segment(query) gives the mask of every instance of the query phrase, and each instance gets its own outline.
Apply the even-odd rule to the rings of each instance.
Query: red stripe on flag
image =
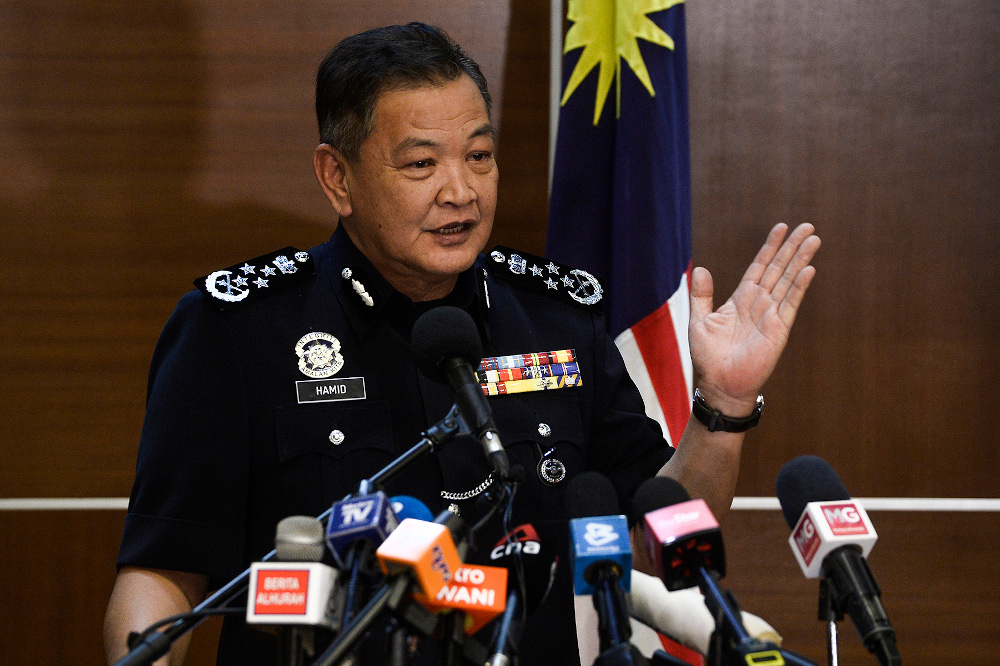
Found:
[[[696,651],[681,644],[658,632],[657,634],[663,647],[664,651],[694,666],[703,666],[704,662],[702,655]]]
[[[658,309],[635,324],[631,328],[662,410],[674,446],[679,442],[690,416],[691,396],[689,396],[669,304],[665,302]]]

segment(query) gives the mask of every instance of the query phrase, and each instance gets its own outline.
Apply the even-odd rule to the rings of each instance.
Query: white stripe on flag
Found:
[[[637,387],[644,403],[646,416],[658,422],[665,437],[670,445],[675,447],[674,443],[670,441],[670,436],[663,412],[644,361],[631,329],[626,329],[616,337],[615,342],[621,353],[630,376]]]
[[[659,423],[665,438],[671,446],[676,447],[676,443],[672,441],[663,411],[644,360],[631,328],[624,331],[616,337],[615,342],[622,355],[631,378],[638,388],[644,403],[646,415]],[[688,277],[686,272],[682,277],[679,287],[667,302],[677,343],[687,396],[693,396],[693,373],[688,334],[688,324],[690,316],[690,303]]]
[[[670,312],[675,331],[688,397],[693,399],[693,366],[691,358],[688,331],[690,316],[690,291],[687,271],[682,276],[680,284],[677,290],[668,300]]]

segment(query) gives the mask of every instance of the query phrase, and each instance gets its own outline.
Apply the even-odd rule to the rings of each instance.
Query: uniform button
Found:
[[[329,438],[330,442],[335,445],[339,445],[345,440],[345,436],[343,432],[336,429],[330,432]]]
[[[539,423],[537,430],[540,435],[547,438],[551,435],[552,431],[551,427],[545,423]]]

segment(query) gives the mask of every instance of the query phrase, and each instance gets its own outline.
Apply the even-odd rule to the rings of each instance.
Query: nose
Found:
[[[443,179],[438,192],[437,201],[439,205],[450,205],[461,207],[473,202],[479,197],[473,185],[473,179],[471,171],[463,164],[445,167],[442,171]]]

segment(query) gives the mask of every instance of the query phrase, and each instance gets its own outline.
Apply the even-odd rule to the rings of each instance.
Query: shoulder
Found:
[[[602,310],[604,294],[604,289],[600,281],[589,272],[534,255],[503,246],[497,246],[488,254],[481,258],[485,269],[492,275],[518,290],[532,292],[587,310],[598,312]]]
[[[310,278],[315,274],[315,263],[311,253],[291,247],[287,247],[244,261],[230,267],[214,271],[195,280],[194,284],[206,302],[220,309],[240,306],[285,290]]]

